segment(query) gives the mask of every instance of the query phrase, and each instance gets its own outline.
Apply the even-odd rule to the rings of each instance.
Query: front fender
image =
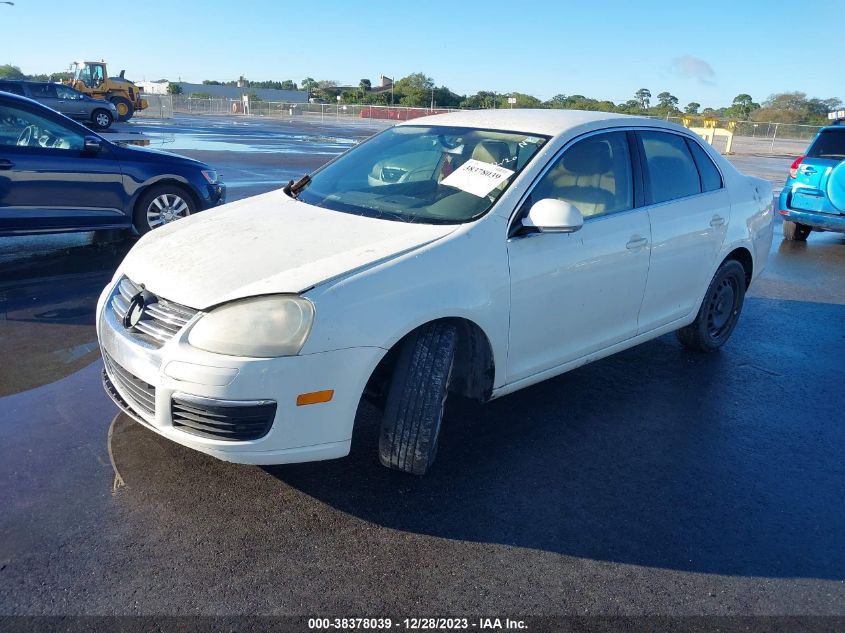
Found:
[[[462,227],[447,237],[412,252],[308,291],[305,295],[317,307],[314,325],[302,353],[314,353],[350,347],[379,347],[387,351],[412,330],[426,323],[443,318],[463,318],[476,324],[490,340],[496,371],[493,385],[504,385],[505,377],[510,300],[509,276],[504,235],[506,219],[489,215],[475,223]]]

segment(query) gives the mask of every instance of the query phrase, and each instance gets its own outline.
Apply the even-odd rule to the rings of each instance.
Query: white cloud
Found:
[[[700,58],[695,57],[691,55],[686,55],[672,59],[672,69],[675,74],[681,77],[694,79],[705,85],[715,85],[715,72],[708,62]]]

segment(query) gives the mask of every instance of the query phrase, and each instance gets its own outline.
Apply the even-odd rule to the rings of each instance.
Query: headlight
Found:
[[[209,184],[215,185],[219,183],[219,176],[216,170],[201,170],[202,175],[205,177]]]
[[[201,318],[189,332],[188,341],[194,347],[219,354],[265,358],[297,355],[301,349],[310,331],[314,316],[314,308],[310,301],[296,297],[284,296],[268,296],[242,300],[222,305]]]

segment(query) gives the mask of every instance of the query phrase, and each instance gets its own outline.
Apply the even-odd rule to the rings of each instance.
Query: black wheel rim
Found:
[[[730,332],[738,312],[739,289],[735,278],[727,277],[719,281],[710,296],[708,307],[707,325],[710,337],[717,340]]]

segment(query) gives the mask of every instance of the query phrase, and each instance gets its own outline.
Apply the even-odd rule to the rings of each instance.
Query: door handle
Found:
[[[626,247],[629,250],[637,250],[645,246],[648,242],[647,238],[635,235],[627,242]]]
[[[805,174],[806,175],[812,175],[818,172],[817,171],[816,169],[810,166],[806,166],[801,169],[801,173]]]
[[[6,170],[11,169],[14,165],[14,163],[6,159],[0,159],[0,170]]]
[[[716,214],[710,221],[709,225],[714,228],[724,226],[725,222],[724,218]]]

